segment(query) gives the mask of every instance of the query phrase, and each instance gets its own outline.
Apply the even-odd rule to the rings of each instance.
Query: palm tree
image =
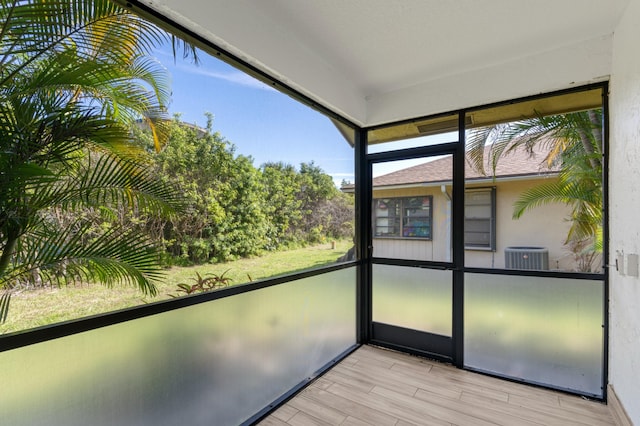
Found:
[[[76,280],[95,281],[110,285],[119,282],[134,284],[147,294],[156,294],[154,282],[161,273],[155,246],[144,233],[116,225],[91,241],[84,238],[89,225],[81,217],[63,229],[53,226],[46,213],[52,208],[70,211],[81,208],[135,209],[142,212],[172,213],[181,204],[170,187],[161,183],[146,169],[145,151],[131,142],[130,124],[138,118],[147,121],[152,130],[157,149],[162,142],[169,88],[165,70],[147,55],[153,48],[173,39],[160,29],[109,1],[0,0],[0,289],[9,290],[17,283],[35,275],[54,284]],[[0,318],[6,315],[9,292],[0,297]]]
[[[602,180],[602,160],[603,150],[602,127],[602,109],[598,109],[552,116],[540,116],[520,121],[478,129],[471,132],[468,139],[468,156],[473,167],[484,174],[484,164],[491,164],[494,173],[499,161],[510,152],[517,149],[525,149],[532,153],[537,147],[548,153],[543,162],[550,168],[559,168],[559,178],[555,181],[542,184],[523,192],[514,204],[513,218],[519,218],[527,211],[542,205],[552,203],[561,203],[571,206],[570,221],[571,225],[565,242],[583,264],[578,269],[589,270],[595,254],[602,251],[602,211],[603,203]]]

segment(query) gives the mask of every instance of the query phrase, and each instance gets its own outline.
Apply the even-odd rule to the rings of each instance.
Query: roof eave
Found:
[[[466,183],[475,184],[483,184],[481,183],[493,184],[501,182],[507,182],[529,180],[535,180],[544,179],[557,176],[559,172],[549,172],[547,173],[541,173],[522,175],[517,175],[494,177],[483,177],[466,179]],[[443,185],[452,185],[452,180],[440,180],[438,181],[421,182],[390,185],[374,185],[373,190],[390,190],[416,188],[435,187]],[[353,192],[355,188],[344,188],[343,192]]]

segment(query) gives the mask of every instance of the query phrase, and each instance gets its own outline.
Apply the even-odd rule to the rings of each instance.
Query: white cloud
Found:
[[[181,72],[188,73],[195,75],[200,75],[226,81],[235,84],[243,86],[263,90],[274,91],[275,89],[248,75],[240,71],[221,72],[209,70],[195,66],[178,65],[178,67]]]
[[[202,75],[208,77],[226,81],[235,84],[247,87],[270,91],[275,91],[275,89],[268,85],[263,83],[256,79],[238,70],[232,70],[224,72],[210,70],[202,67],[202,65],[187,64],[175,61],[174,62],[174,66],[181,72],[196,75]],[[157,49],[154,51],[154,55],[165,58],[170,58],[173,62],[174,56],[168,47],[161,49]],[[204,55],[203,51],[198,53]]]

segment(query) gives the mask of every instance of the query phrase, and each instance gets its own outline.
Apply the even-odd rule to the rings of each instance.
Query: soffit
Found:
[[[531,58],[542,57],[548,52],[562,52],[560,58],[580,54],[587,63],[590,55],[597,64],[580,76],[580,81],[600,80],[609,68],[606,46],[596,52],[569,47],[611,35],[629,0],[540,0],[534,1],[492,0],[328,0],[318,1],[272,0],[251,1],[247,0],[141,0],[146,4],[329,108],[363,125],[381,123],[387,118],[410,118],[424,112],[435,113],[438,106],[402,108],[393,106],[410,97],[412,87],[427,87],[429,82],[447,81],[453,91],[456,80],[450,76],[471,75],[477,70],[504,69],[512,73],[522,73],[522,67],[501,67]],[[572,81],[545,76],[532,90],[549,90],[568,86]],[[523,90],[503,90],[500,96],[521,95]],[[502,81],[515,85],[528,79],[514,80],[507,75]],[[540,74],[540,67],[530,67]]]
[[[431,0],[343,0],[315,1],[269,0],[252,3],[255,9],[283,27],[302,44],[320,56],[355,83],[362,92],[372,95],[394,91],[446,76],[505,62],[512,58],[525,56],[599,36],[612,33],[626,4],[627,0],[548,0],[524,1],[502,0],[459,0],[453,1]]]
[[[465,119],[465,128],[470,129],[543,116],[594,109],[602,107],[602,90],[598,88],[589,90],[566,93],[554,96],[537,98],[519,102],[512,102],[498,106],[467,111]],[[458,131],[458,116],[455,114],[435,117],[421,118],[389,126],[384,126],[370,130],[368,134],[368,144],[374,144],[444,133]]]

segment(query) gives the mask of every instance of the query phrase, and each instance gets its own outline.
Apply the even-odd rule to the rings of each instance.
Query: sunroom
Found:
[[[589,1],[569,0],[520,3],[504,0],[450,2],[412,1],[251,2],[144,0],[121,2],[125,6],[330,119],[354,154],[355,259],[200,295],[174,299],[0,337],[2,423],[15,425],[204,424],[326,424],[331,418],[285,404],[304,389],[331,394],[332,381],[352,374],[356,384],[337,384],[342,394],[376,378],[395,383],[379,367],[402,369],[411,393],[425,404],[404,412],[395,405],[378,417],[350,417],[350,405],[373,410],[384,392],[393,399],[395,390],[377,384],[370,403],[354,398],[335,406],[334,424],[389,424],[586,423],[634,424],[640,422],[640,327],[639,228],[635,206],[640,206],[636,160],[640,152],[640,60],[636,52],[640,36],[640,0]],[[468,154],[484,130],[519,121],[574,113],[598,118],[600,148],[597,152],[599,180],[601,249],[584,265],[585,246],[576,248],[571,262],[557,249],[546,267],[505,267],[505,250],[509,247],[558,247],[569,231],[565,210],[532,210],[530,226],[509,226],[479,249],[471,244],[470,230],[477,224],[491,239],[491,220],[509,215],[492,206],[515,185],[522,185],[515,172],[503,181],[482,157],[483,176],[468,174]],[[430,401],[427,394],[459,380],[475,385],[476,378],[503,379],[505,393],[520,395],[517,385],[536,393],[547,387],[562,405],[581,405],[566,395],[578,395],[601,409],[597,414],[532,418],[509,410],[510,417],[486,418],[479,403],[455,397],[459,416],[441,410],[448,398],[441,395]],[[401,181],[388,194],[376,194],[375,179],[392,171],[409,170],[416,162],[448,175],[406,188]],[[482,190],[490,195],[484,209],[471,206],[468,196]],[[389,217],[391,204],[397,205],[397,230]],[[438,373],[431,384],[427,375],[414,371],[421,368]],[[322,376],[339,364],[334,377]],[[371,367],[349,368],[369,360]],[[393,240],[399,249],[382,249]],[[524,190],[514,190],[508,205]],[[459,379],[458,373],[470,374],[473,379]],[[494,381],[483,389],[499,390]]]

